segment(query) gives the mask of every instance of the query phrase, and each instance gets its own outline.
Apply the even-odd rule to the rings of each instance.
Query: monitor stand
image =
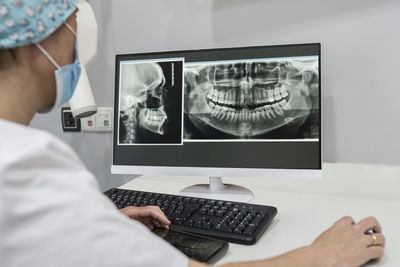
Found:
[[[178,193],[181,195],[193,197],[205,198],[223,200],[239,202],[247,202],[254,198],[254,194],[249,190],[243,187],[235,185],[223,183],[221,177],[213,177],[209,176],[209,184],[199,184],[190,186],[183,189]]]

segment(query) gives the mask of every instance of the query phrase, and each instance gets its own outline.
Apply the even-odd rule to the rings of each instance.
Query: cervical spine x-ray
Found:
[[[317,114],[319,110],[318,94],[319,96],[318,57],[311,58],[263,59],[236,61],[207,62],[186,64],[184,73],[185,77],[185,116],[184,135],[185,139],[213,139],[217,140],[254,139],[319,138],[319,123]]]

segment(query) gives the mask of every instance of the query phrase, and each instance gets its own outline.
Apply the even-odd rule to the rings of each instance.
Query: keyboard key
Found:
[[[213,210],[209,210],[207,213],[207,215],[209,215],[213,216],[214,215],[214,211]]]
[[[221,217],[225,214],[224,213],[223,211],[217,211],[215,214],[215,216],[220,217]]]
[[[244,230],[243,234],[248,235],[252,235],[256,228],[256,226],[250,226],[250,225]]]
[[[231,233],[232,232],[232,228],[230,227],[222,227],[220,228],[215,228],[215,230],[223,232],[227,232]]]
[[[192,227],[194,222],[192,221],[194,220],[189,220],[184,223],[185,226],[188,226]]]
[[[243,233],[242,232],[242,229],[236,228],[235,228],[233,232],[239,234]]]
[[[212,224],[208,222],[206,222],[205,224],[204,222],[203,229],[207,229],[208,230],[212,228]]]
[[[203,227],[203,223],[201,222],[196,222],[192,225],[197,228],[202,228]]]
[[[176,217],[177,218],[172,218],[171,222],[176,224],[180,225],[186,220],[184,218]]]
[[[239,224],[236,228],[242,230],[242,231],[246,229],[246,228],[243,224]]]
[[[204,215],[206,214],[208,210],[204,208],[202,208],[199,212],[199,214]]]

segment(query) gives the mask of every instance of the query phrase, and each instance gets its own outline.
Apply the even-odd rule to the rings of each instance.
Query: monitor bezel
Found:
[[[115,54],[115,75],[113,100],[114,108],[119,105],[116,96],[116,91],[119,87],[119,71],[120,63],[124,57],[130,57],[139,56],[143,57],[150,56],[154,54],[161,55],[165,55],[171,53],[186,53],[204,51],[214,52],[229,49],[231,50],[249,48],[278,48],[302,46],[318,46],[319,76],[319,116],[320,120],[319,139],[319,151],[320,155],[319,168],[311,169],[294,169],[256,168],[233,168],[197,167],[167,166],[153,166],[131,165],[119,165],[114,163],[114,157],[117,141],[115,127],[113,133],[113,144],[111,174],[151,175],[205,176],[238,177],[259,177],[286,178],[303,178],[318,179],[322,178],[323,146],[323,123],[322,116],[323,112],[322,99],[321,58],[321,43],[303,43],[301,44],[267,45],[257,46],[223,47],[218,48],[200,49],[176,50],[154,51],[142,53]],[[114,127],[118,119],[118,114],[114,111]]]

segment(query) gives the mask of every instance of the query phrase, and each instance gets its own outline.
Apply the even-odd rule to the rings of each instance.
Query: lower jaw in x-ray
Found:
[[[318,77],[317,60],[306,61],[298,60],[279,62],[259,62],[232,64],[206,65],[193,65],[185,69],[186,96],[188,103],[185,111],[193,124],[201,130],[207,125],[223,133],[242,138],[250,138],[264,134],[286,125],[290,125],[293,129],[297,129],[314,108],[311,92],[318,91]]]
[[[152,132],[157,134],[162,135],[164,134],[164,130],[163,125],[167,118],[164,108],[153,109],[145,108],[139,115],[139,125],[148,130]]]

